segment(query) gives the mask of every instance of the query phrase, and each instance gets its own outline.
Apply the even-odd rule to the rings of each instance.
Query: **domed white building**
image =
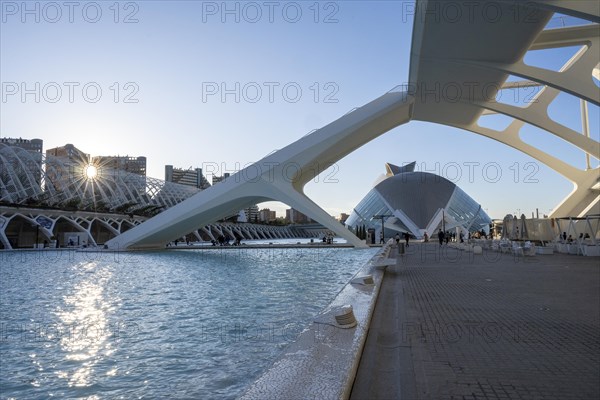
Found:
[[[441,176],[425,172],[415,172],[415,162],[402,167],[386,163],[386,175],[382,177],[354,209],[345,224],[354,229],[364,226],[375,230],[376,238],[380,237],[383,217],[386,238],[407,232],[420,240],[426,232],[430,237],[441,228],[447,231],[461,230],[465,233],[484,230],[487,234],[491,220],[478,203],[452,182]]]

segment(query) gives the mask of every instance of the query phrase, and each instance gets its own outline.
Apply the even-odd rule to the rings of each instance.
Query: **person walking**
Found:
[[[395,239],[397,246],[399,245],[400,237],[398,233],[395,235]]]
[[[408,246],[409,248],[409,243],[410,235],[407,231],[406,233],[405,231],[404,236],[407,248]]]
[[[442,245],[444,241],[444,236],[445,236],[443,231],[441,230],[443,229],[439,229],[438,236],[440,246],[442,246]]]

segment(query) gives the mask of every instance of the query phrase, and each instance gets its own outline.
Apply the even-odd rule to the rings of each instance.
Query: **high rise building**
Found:
[[[276,220],[276,212],[271,210],[267,208],[265,208],[259,211],[259,221],[267,223],[272,222]]]
[[[11,138],[5,137],[0,139],[0,143],[10,146],[20,147],[25,150],[42,154],[43,152],[43,139],[33,139]]]
[[[66,192],[70,191],[67,185],[77,186],[82,179],[85,179],[86,170],[87,166],[90,162],[90,155],[80,150],[70,143],[66,145],[46,150],[46,179],[50,182],[46,182],[46,189],[50,183],[54,185],[54,189],[58,192]]]
[[[78,149],[72,144],[66,144],[66,145],[59,147],[48,149],[46,151],[46,156],[58,157],[62,159],[67,159],[72,162],[84,165],[89,164],[90,160],[90,155]]]
[[[171,165],[165,165],[165,181],[172,182],[184,185],[191,186],[202,189],[209,188],[210,184],[204,176],[202,168],[198,168],[192,169],[193,168],[185,169],[175,168]]]
[[[298,224],[309,223],[313,221],[304,214],[299,211],[294,209],[295,208],[291,208],[286,210],[286,222]]]
[[[246,220],[249,222],[254,223],[261,221],[260,218],[259,213],[259,209],[257,205],[253,205],[249,207],[247,207],[244,211],[246,216]]]
[[[142,176],[146,176],[146,167],[147,159],[143,156],[134,157],[126,156],[97,156],[92,158],[92,163],[99,168],[108,168],[108,169],[124,171]]]
[[[213,185],[222,181],[230,177],[230,173],[225,173],[221,176],[219,176],[213,175],[212,179],[212,183]]]
[[[33,139],[11,138],[5,137],[0,139],[0,144],[7,146],[20,148],[31,153],[32,157],[27,157],[28,163],[24,165],[22,162],[18,162],[17,157],[13,157],[6,155],[3,160],[10,165],[7,165],[5,169],[0,167],[0,174],[6,175],[6,179],[9,173],[8,169],[10,168],[11,173],[21,176],[32,176],[36,184],[40,186],[41,178],[41,171],[43,148],[43,139]]]

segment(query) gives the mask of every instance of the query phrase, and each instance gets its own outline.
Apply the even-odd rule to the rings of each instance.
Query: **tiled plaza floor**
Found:
[[[387,268],[353,390],[351,399],[591,399],[600,399],[600,258],[557,254],[525,258],[493,252],[475,255],[430,243],[413,243],[393,267]]]

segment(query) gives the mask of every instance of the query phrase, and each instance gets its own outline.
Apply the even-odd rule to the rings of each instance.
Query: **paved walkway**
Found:
[[[600,399],[600,260],[596,257],[584,257],[559,254],[526,258],[492,252],[477,255],[447,248],[440,252],[439,245],[413,243],[395,265],[387,269],[352,393],[351,399]]]

